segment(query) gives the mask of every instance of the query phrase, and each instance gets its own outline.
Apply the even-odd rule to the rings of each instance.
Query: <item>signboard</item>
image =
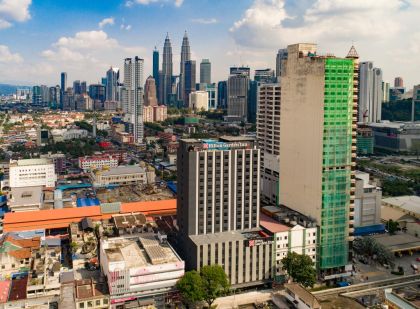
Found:
[[[206,150],[227,150],[237,148],[246,149],[250,149],[252,145],[248,142],[223,142],[211,141],[207,141],[202,144],[202,148]]]
[[[273,244],[273,238],[271,237],[266,237],[268,238],[263,238],[249,239],[245,241],[245,246],[248,247],[252,247],[264,245],[269,245]]]

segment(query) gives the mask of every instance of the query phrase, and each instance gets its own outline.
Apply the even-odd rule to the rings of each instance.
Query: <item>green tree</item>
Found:
[[[230,284],[226,274],[221,266],[216,264],[214,265],[205,266],[201,268],[200,273],[202,279],[204,292],[204,299],[210,309],[216,298],[224,295],[228,292],[230,288]]]
[[[390,235],[394,235],[398,229],[399,225],[399,223],[390,219],[391,220],[387,221],[386,226]]]
[[[316,271],[314,267],[314,263],[310,257],[306,255],[301,255],[294,252],[289,252],[286,257],[282,259],[283,269],[287,271],[288,275],[293,278],[294,281],[301,284],[306,287],[312,287],[316,282]]]
[[[371,237],[365,237],[361,238],[356,238],[353,242],[353,250],[357,255],[365,257],[375,261],[380,264],[387,264],[393,267],[395,258],[394,254],[385,246],[377,242],[375,238]]]
[[[200,275],[197,271],[193,270],[193,271],[186,272],[184,276],[177,282],[176,287],[180,293],[182,297],[184,305],[189,309],[189,306],[193,306],[197,303],[204,300],[204,290],[203,283],[202,279]]]

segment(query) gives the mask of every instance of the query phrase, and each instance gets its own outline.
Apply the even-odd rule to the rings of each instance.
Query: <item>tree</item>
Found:
[[[399,223],[390,219],[391,220],[387,221],[386,226],[390,235],[394,235],[398,229],[399,225]]]
[[[226,274],[221,266],[216,264],[212,265],[205,266],[201,268],[200,273],[202,279],[204,292],[204,299],[210,309],[217,296],[218,297],[224,295],[228,292],[230,288],[230,284]]]
[[[204,300],[204,291],[202,279],[200,275],[197,271],[193,270],[193,271],[186,272],[184,276],[177,282],[176,287],[182,296],[183,302],[188,308],[196,303]]]
[[[382,265],[385,264],[390,265],[392,268],[394,265],[394,261],[395,257],[393,253],[389,249],[383,245],[377,242],[375,238],[371,237],[364,237],[362,238],[356,238],[353,242],[353,251],[360,256],[371,259]]]
[[[314,267],[314,263],[310,257],[306,255],[301,255],[294,252],[289,252],[286,257],[282,259],[283,269],[287,271],[288,275],[293,278],[294,281],[301,284],[305,287],[312,287],[316,282],[316,271]]]

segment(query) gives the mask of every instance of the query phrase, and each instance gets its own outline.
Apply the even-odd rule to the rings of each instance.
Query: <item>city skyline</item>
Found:
[[[274,69],[277,50],[295,42],[316,42],[326,50],[331,50],[337,55],[343,55],[354,42],[362,61],[372,61],[383,70],[383,80],[392,83],[395,77],[402,76],[409,89],[416,83],[416,69],[420,64],[417,54],[420,46],[416,38],[420,35],[415,26],[415,17],[420,10],[420,4],[416,1],[394,1],[384,0],[372,2],[354,1],[350,4],[320,0],[291,1],[283,0],[202,1],[143,0],[106,3],[91,1],[87,4],[76,0],[65,6],[54,1],[2,0],[0,4],[0,33],[2,40],[0,47],[0,82],[34,85],[41,84],[55,85],[60,83],[59,72],[68,72],[68,81],[85,80],[89,83],[98,83],[110,66],[121,68],[125,57],[139,56],[145,60],[145,74],[152,74],[152,54],[154,45],[162,52],[164,38],[168,31],[173,47],[173,64],[179,64],[182,38],[186,29],[191,43],[191,58],[199,63],[203,58],[211,60],[213,80],[227,80],[230,65],[249,65],[251,70],[269,68]],[[179,74],[179,65],[174,66],[174,74]]]

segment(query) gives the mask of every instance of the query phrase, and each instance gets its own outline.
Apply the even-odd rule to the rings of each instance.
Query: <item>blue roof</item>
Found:
[[[94,206],[99,206],[100,204],[100,202],[98,198],[78,198],[76,203],[77,205],[77,207]]]
[[[354,236],[363,236],[372,234],[383,233],[385,232],[385,226],[382,224],[378,224],[376,225],[367,226],[361,227],[355,227]]]
[[[66,185],[61,185],[56,187],[56,189],[61,190],[75,189],[86,188],[92,187],[92,185],[90,184],[70,184]]]
[[[175,194],[177,194],[177,185],[172,181],[168,181],[167,183],[167,187]]]

